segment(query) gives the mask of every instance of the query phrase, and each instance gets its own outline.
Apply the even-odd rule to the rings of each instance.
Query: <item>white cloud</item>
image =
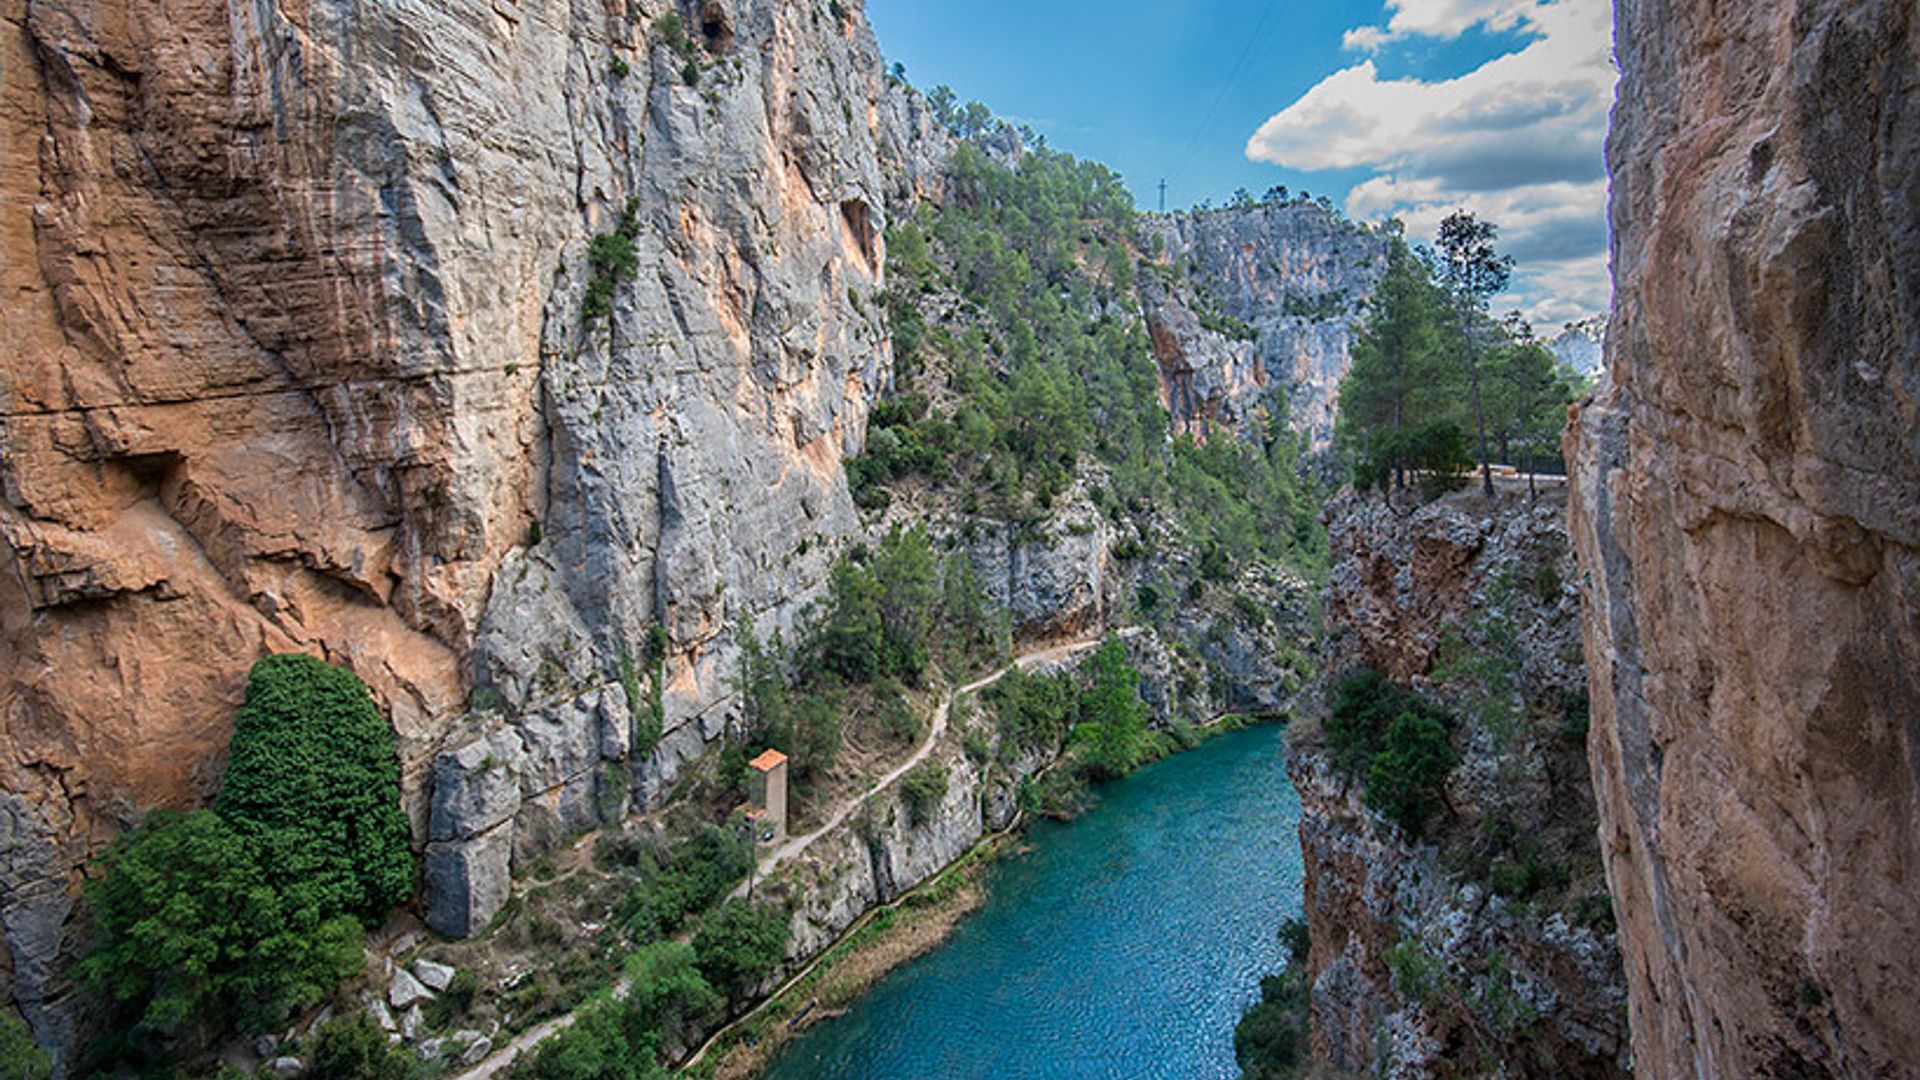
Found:
[[[1604,140],[1616,73],[1611,62],[1611,7],[1606,0],[1390,0],[1387,26],[1357,26],[1345,35],[1346,47],[1372,52],[1407,38],[1451,39],[1476,26],[1524,32],[1531,41],[1456,78],[1433,81],[1383,78],[1373,57],[1328,75],[1294,103],[1267,120],[1247,142],[1247,157],[1304,171],[1365,168],[1375,174],[1348,193],[1347,212],[1361,218],[1403,217],[1415,238],[1428,238],[1444,213],[1463,206],[1500,226],[1503,247],[1521,263],[1511,301],[1543,325],[1563,320],[1573,304],[1595,311],[1607,305]]]

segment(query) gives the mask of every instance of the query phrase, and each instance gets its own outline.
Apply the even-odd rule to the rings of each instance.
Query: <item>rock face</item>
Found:
[[[1228,210],[1181,213],[1146,219],[1145,231],[1156,264],[1141,275],[1141,293],[1161,377],[1163,399],[1178,431],[1203,437],[1215,426],[1238,431],[1283,391],[1294,428],[1307,434],[1313,449],[1324,449],[1331,441],[1339,386],[1350,365],[1349,346],[1365,304],[1383,273],[1390,241],[1386,235],[1338,217],[1328,206],[1303,199]]]
[[[1628,973],[1636,1067],[1658,1076],[1889,1076],[1909,1073],[1920,1055],[1920,729],[1920,423],[1920,16],[1907,0],[1813,0],[1799,4],[1645,0],[1619,8],[1620,95],[1612,141],[1615,307],[1607,338],[1612,382],[1580,410],[1567,438],[1576,491],[1570,515],[1586,583],[1586,648],[1594,684],[1591,747],[1604,846]]]
[[[1565,324],[1560,333],[1552,337],[1546,344],[1556,358],[1583,376],[1598,376],[1605,366],[1606,316],[1592,316]]]
[[[1583,681],[1573,567],[1557,492],[1536,502],[1513,496],[1491,505],[1473,494],[1450,496],[1415,510],[1391,508],[1380,498],[1343,495],[1327,508],[1333,565],[1325,597],[1328,675],[1368,666],[1434,697],[1458,718],[1453,744],[1461,759],[1447,781],[1445,818],[1417,842],[1367,808],[1358,777],[1343,772],[1309,722],[1291,731],[1286,765],[1300,795],[1312,1039],[1315,1055],[1341,1069],[1399,1077],[1450,1075],[1449,1068],[1474,1060],[1498,1062],[1503,1076],[1616,1077],[1627,1073],[1624,980],[1607,918],[1579,720]]]
[[[471,884],[452,904],[472,920],[545,829],[573,827],[604,810],[602,763],[627,735],[578,718],[654,626],[667,631],[661,750],[635,768],[634,797],[651,797],[722,718],[736,619],[785,628],[817,591],[841,541],[858,527],[838,462],[858,448],[890,355],[871,295],[881,286],[888,195],[931,183],[941,151],[917,100],[890,85],[860,14],[773,0],[601,5],[542,0],[499,7],[445,0],[413,5],[7,0],[0,95],[0,266],[8,363],[0,391],[0,679],[4,983],[44,1042],[60,1042],[55,961],[83,857],[149,806],[194,804],[209,792],[249,664],[266,650],[306,649],[351,667],[374,688],[401,738],[407,801],[438,881]],[[510,716],[514,783],[456,776],[444,819],[428,780],[488,722],[460,723],[476,686]],[[584,320],[588,239],[617,228],[627,211],[639,272],[614,290],[611,316]],[[651,25],[671,9],[691,28],[698,87]]]

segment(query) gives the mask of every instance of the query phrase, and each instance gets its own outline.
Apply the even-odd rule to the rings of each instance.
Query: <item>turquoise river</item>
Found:
[[[1301,907],[1302,871],[1297,837],[1298,799],[1282,767],[1282,728],[1271,724],[1225,735],[1102,788],[1097,807],[1072,823],[1041,822],[1030,831],[1026,852],[1005,858],[989,872],[990,899],[939,949],[892,972],[845,1015],[816,1025],[795,1042],[766,1074],[774,1080],[912,1080],[916,1078],[1233,1078],[1232,1026],[1257,996],[1258,979],[1282,966],[1277,926]]]

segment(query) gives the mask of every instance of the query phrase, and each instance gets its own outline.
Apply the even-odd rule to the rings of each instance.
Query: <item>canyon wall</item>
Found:
[[[1823,0],[1729,4],[1690,0],[1631,0],[1618,6],[1617,50],[1623,72],[1610,147],[1615,303],[1607,340],[1612,382],[1579,409],[1566,439],[1575,485],[1570,517],[1583,571],[1586,652],[1593,677],[1591,752],[1604,850],[1627,972],[1636,1069],[1653,1076],[1908,1076],[1920,1054],[1920,627],[1920,14],[1909,0]]]
[[[668,3],[233,4],[213,0],[8,0],[5,7],[0,276],[7,291],[0,514],[0,789],[0,925],[6,940],[5,984],[43,1040],[61,1042],[53,1009],[79,866],[89,851],[153,806],[196,804],[214,783],[249,664],[266,650],[309,650],[352,668],[372,687],[401,739],[408,809],[424,839],[431,763],[478,687],[512,713],[593,718],[622,657],[664,627],[666,746],[716,727],[736,619],[790,626],[857,522],[838,461],[861,446],[866,410],[886,378],[890,348],[870,297],[881,284],[888,191],[913,192],[933,170],[924,117],[882,77],[877,44],[857,12],[759,0],[686,6],[681,51],[653,25]],[[621,229],[633,240],[638,271],[613,291],[610,317],[582,318],[589,238]],[[678,759],[665,753],[632,765],[656,790]]]
[[[1579,610],[1558,490],[1534,499],[1456,494],[1419,507],[1391,506],[1378,495],[1341,494],[1327,508],[1333,563],[1326,599],[1325,691],[1362,668],[1420,692],[1453,716],[1450,743],[1459,760],[1444,781],[1444,808],[1415,835],[1383,816],[1368,796],[1369,770],[1345,763],[1340,746],[1309,716],[1289,732],[1287,768],[1300,795],[1305,914],[1310,942],[1304,969],[1313,1056],[1341,1070],[1395,1077],[1466,1075],[1615,1078],[1628,1073],[1625,993],[1595,841],[1594,808],[1584,754],[1585,717]]]
[[[1162,394],[1177,431],[1203,438],[1215,428],[1250,434],[1242,425],[1261,422],[1276,396],[1284,395],[1292,428],[1307,434],[1312,449],[1326,449],[1331,444],[1339,386],[1350,366],[1349,348],[1369,298],[1386,268],[1388,234],[1348,221],[1318,202],[1298,200],[1203,212],[1181,212],[1148,219],[1144,232],[1151,261],[1140,277],[1145,314],[1161,376]]]

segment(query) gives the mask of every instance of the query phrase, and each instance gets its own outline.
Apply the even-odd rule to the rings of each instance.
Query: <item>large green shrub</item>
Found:
[[[1432,716],[1409,712],[1395,717],[1380,750],[1375,754],[1368,769],[1365,798],[1367,805],[1397,823],[1411,835],[1419,836],[1429,818],[1444,806],[1442,784],[1458,758],[1449,743],[1446,728]]]
[[[632,936],[642,941],[665,937],[676,932],[689,916],[719,901],[751,869],[753,857],[749,840],[742,831],[711,825],[676,847],[665,865],[644,875],[629,893],[621,914]]]
[[[1116,637],[1109,637],[1089,660],[1091,683],[1080,704],[1090,763],[1096,773],[1109,777],[1124,775],[1138,765],[1145,752],[1147,712],[1138,692],[1138,671],[1129,663],[1123,643]]]
[[[289,903],[263,867],[256,847],[215,812],[185,814],[156,810],[144,825],[120,836],[96,861],[101,873],[87,882],[84,891],[94,918],[97,941],[77,969],[82,982],[93,991],[132,1009],[134,1026],[163,1035],[177,1035],[215,1020],[230,1019],[250,1028],[276,1021],[286,1010],[314,1003],[361,966],[360,926],[343,912],[322,913],[309,904]]]
[[[215,809],[234,831],[255,846],[261,873],[292,908],[313,911],[320,919],[347,912],[371,923],[410,896],[414,875],[408,825],[400,805],[399,768],[394,739],[365,686],[352,673],[303,654],[283,654],[260,659],[251,671],[245,703],[237,715],[228,766]]]
[[[918,826],[932,820],[934,812],[949,790],[949,774],[945,765],[937,761],[926,761],[909,771],[901,782],[901,789],[910,824]]]
[[[1335,767],[1365,782],[1365,803],[1415,836],[1419,835],[1432,816],[1444,807],[1443,786],[1446,776],[1458,760],[1448,738],[1453,719],[1437,705],[1372,669],[1361,669],[1345,675],[1335,686],[1325,732]]]
[[[1310,1006],[1304,973],[1292,968],[1278,975],[1263,978],[1261,982],[1261,1000],[1243,1015],[1234,1030],[1234,1049],[1242,1080],[1278,1080],[1293,1076],[1307,1049],[1307,1023]]]

